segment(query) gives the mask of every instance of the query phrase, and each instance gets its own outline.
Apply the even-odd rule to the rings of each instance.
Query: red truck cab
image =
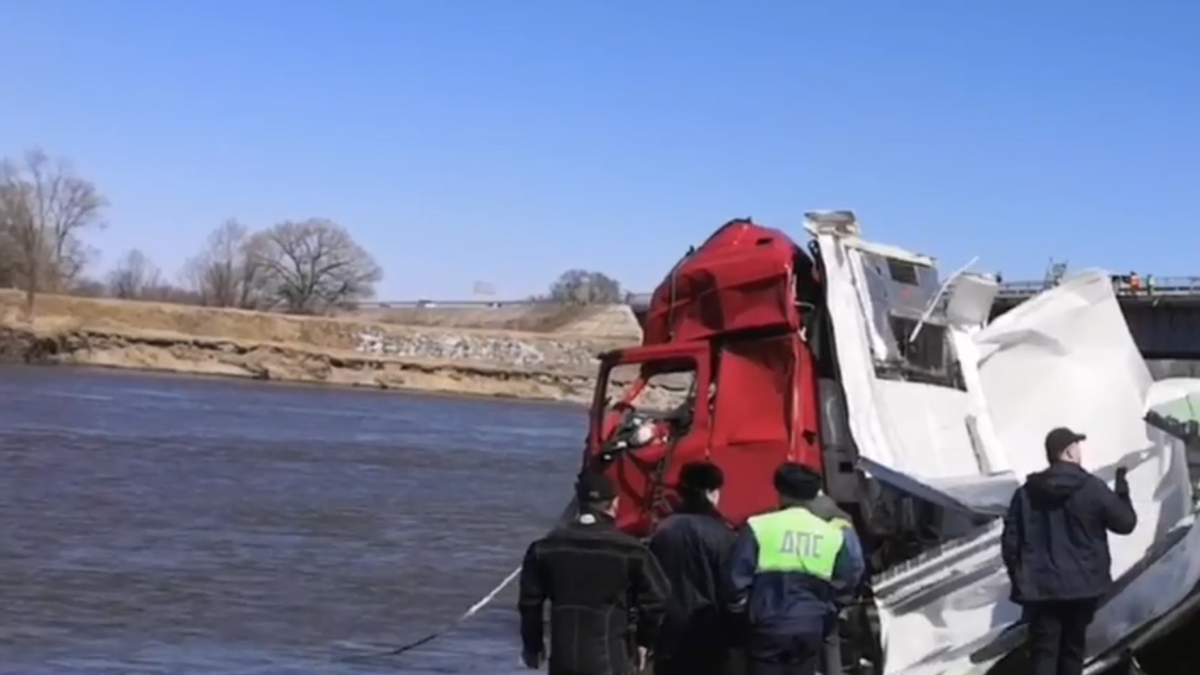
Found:
[[[585,456],[585,465],[608,473],[619,489],[618,526],[628,532],[644,536],[670,510],[681,465],[707,459],[723,468],[726,478],[719,508],[733,525],[776,505],[771,475],[782,462],[795,461],[823,471],[817,367],[806,332],[821,300],[819,272],[811,257],[782,232],[739,219],[725,224],[673,268],[652,295],[641,346],[613,351],[602,355]]]

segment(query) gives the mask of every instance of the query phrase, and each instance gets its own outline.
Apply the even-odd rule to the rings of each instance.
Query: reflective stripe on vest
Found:
[[[828,520],[829,524],[839,529],[848,529],[853,527],[852,523],[846,519],[835,517],[829,521]]]
[[[790,508],[784,510],[753,517],[748,520],[759,548],[756,572],[779,572],[804,573],[826,581],[832,579],[837,556],[843,544],[844,536],[841,528],[825,521],[803,508]]]

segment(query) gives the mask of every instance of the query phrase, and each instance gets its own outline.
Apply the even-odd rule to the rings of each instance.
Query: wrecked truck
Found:
[[[1110,482],[1118,465],[1126,465],[1140,524],[1132,535],[1112,540],[1115,591],[1099,611],[1089,634],[1089,672],[1137,669],[1140,654],[1189,615],[1200,576],[1200,528],[1193,527],[1195,470],[1187,461],[1187,443],[1196,441],[1196,424],[1154,411],[1187,392],[1200,391],[1196,380],[1154,383],[1126,327],[1108,275],[1100,270],[1078,274],[993,320],[998,280],[963,269],[943,278],[932,258],[866,239],[853,211],[807,213],[805,249],[783,232],[743,219],[728,222],[674,265],[651,297],[641,345],[602,354],[583,465],[606,472],[620,489],[618,527],[644,537],[671,510],[679,468],[688,461],[711,460],[727,473],[720,511],[734,525],[775,506],[772,472],[783,461],[798,461],[822,473],[826,492],[854,517],[868,553],[871,578],[862,602],[841,621],[849,670],[894,675],[1022,671],[1020,610],[1008,601],[1008,583],[999,554],[1000,519],[1012,494],[1026,475],[1044,467],[1042,438],[1050,428],[1066,425],[1090,434],[1085,467]]]

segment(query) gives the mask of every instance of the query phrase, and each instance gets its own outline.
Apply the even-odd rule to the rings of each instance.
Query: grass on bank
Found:
[[[255,343],[300,344],[333,349],[348,349],[357,344],[362,333],[382,329],[391,334],[431,331],[507,336],[535,341],[556,337],[597,341],[598,350],[636,341],[625,324],[607,332],[602,320],[597,331],[586,335],[569,331],[572,326],[578,327],[608,308],[537,306],[486,308],[405,308],[373,310],[333,317],[290,316],[276,313],[125,300],[88,298],[46,294],[38,296],[32,325],[23,320],[24,295],[18,291],[0,290],[0,322],[6,325],[24,325],[40,331],[94,330],[111,334],[146,335],[177,335],[198,338],[213,338]]]

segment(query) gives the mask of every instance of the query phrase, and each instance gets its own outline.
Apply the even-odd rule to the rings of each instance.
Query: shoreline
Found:
[[[36,366],[68,366],[210,378],[254,380],[286,384],[391,391],[399,393],[590,406],[596,375],[581,368],[538,368],[438,359],[402,358],[289,344],[167,334],[159,332],[94,329],[49,330],[10,324],[0,326],[0,362]]]
[[[438,309],[393,313],[377,311],[330,316],[308,316],[141,301],[39,294],[31,318],[24,311],[24,296],[16,291],[0,290],[0,363],[78,366],[185,376],[217,377],[485,399],[549,402],[590,407],[594,400],[600,353],[641,343],[641,328],[628,306],[574,306],[532,305],[503,311]],[[644,404],[674,407],[687,396],[688,382],[669,379],[649,384],[638,399]],[[628,384],[632,375],[620,375],[610,381],[610,396]],[[511,325],[540,325],[543,331],[514,330]]]
[[[270,388],[290,388],[365,393],[386,396],[456,399],[461,401],[514,403],[563,408],[578,411],[587,411],[589,406],[576,401],[517,397],[503,394],[490,395],[467,392],[437,391],[395,387],[387,389],[363,385],[333,383],[318,381],[282,380],[255,380],[251,378],[229,375],[122,367],[118,366],[74,363],[29,363],[0,359],[0,369],[17,369],[33,371],[46,370],[61,370],[95,374],[108,373],[136,377],[174,379],[192,381],[261,383]]]

